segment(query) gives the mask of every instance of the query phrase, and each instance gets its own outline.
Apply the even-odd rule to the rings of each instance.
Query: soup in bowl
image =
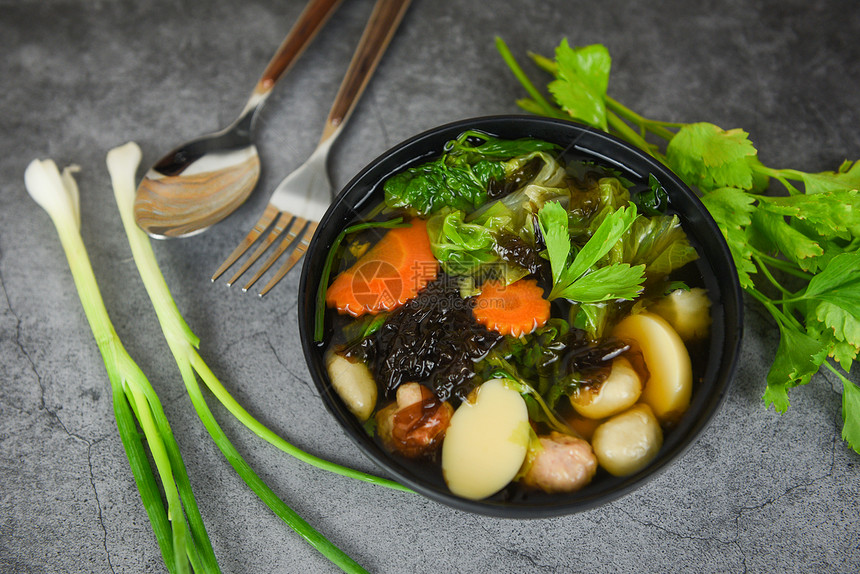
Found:
[[[590,508],[629,492],[662,470],[698,437],[720,405],[733,375],[741,336],[741,296],[733,261],[719,230],[693,192],[663,165],[613,136],[570,122],[544,118],[505,116],[463,120],[425,132],[398,145],[372,162],[343,189],[323,218],[308,251],[300,283],[300,333],[310,373],[330,413],[363,452],[395,478],[431,499],[468,511],[511,517],[553,516]]]

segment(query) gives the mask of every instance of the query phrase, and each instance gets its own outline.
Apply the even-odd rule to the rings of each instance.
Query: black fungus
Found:
[[[614,338],[609,337],[596,342],[582,340],[568,345],[563,359],[568,373],[580,373],[584,383],[591,386],[600,386],[608,376],[611,366],[611,361],[618,356],[630,349],[629,344]],[[580,330],[571,330],[571,334]]]
[[[518,368],[521,375],[536,382],[538,391],[542,394],[548,392],[551,386],[557,383],[566,381],[572,384],[598,387],[608,376],[613,359],[631,348],[628,343],[612,337],[607,337],[596,341],[589,338],[586,331],[576,328],[557,330],[557,324],[551,323],[533,334],[518,341],[506,341],[509,349],[501,349]]]
[[[487,197],[491,200],[498,199],[507,195],[519,189],[534,178],[540,171],[543,164],[543,160],[537,157],[528,161],[517,170],[507,176],[502,180],[491,179],[487,191]]]
[[[507,262],[519,265],[526,269],[531,273],[537,275],[541,275],[546,267],[547,260],[541,257],[538,249],[517,235],[512,233],[503,232],[498,235],[494,249],[501,259]]]
[[[472,389],[475,362],[485,356],[488,351],[502,339],[501,335],[476,322],[473,316],[474,298],[461,298],[456,281],[443,274],[407,303],[391,313],[382,327],[349,349],[348,353],[359,356],[373,366],[375,378],[386,396],[390,398],[400,385],[407,382],[420,382],[429,386],[439,400],[444,401],[456,395],[462,401]]]

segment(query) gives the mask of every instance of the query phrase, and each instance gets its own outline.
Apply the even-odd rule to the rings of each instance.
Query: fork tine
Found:
[[[287,235],[278,245],[254,275],[242,289],[244,293],[260,278],[291,245],[298,238],[299,234],[308,222],[308,220],[300,217],[296,217],[293,222]]]
[[[311,222],[300,242],[293,251],[288,259],[259,293],[260,298],[268,292],[290,271],[306,252],[310,242],[318,226],[318,222]]]
[[[292,214],[284,212],[280,212],[280,216],[263,241],[259,244],[255,250],[235,273],[227,283],[228,287],[233,285],[266,251],[282,234],[287,226],[294,218]],[[295,220],[290,228],[289,232],[292,233],[295,225]]]
[[[220,266],[211,278],[211,281],[215,281],[241,257],[257,240],[262,233],[267,229],[280,211],[272,205],[268,205],[260,218],[248,234]]]

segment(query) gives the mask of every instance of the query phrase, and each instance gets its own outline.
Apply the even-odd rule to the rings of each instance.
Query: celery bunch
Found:
[[[708,122],[678,123],[647,119],[607,95],[612,60],[606,47],[599,44],[572,48],[565,39],[559,44],[552,59],[531,53],[532,61],[552,78],[546,87],[552,98],[545,97],[532,83],[501,39],[496,40],[497,49],[530,97],[516,101],[521,108],[535,114],[580,121],[623,138],[673,169],[686,183],[699,192],[702,201],[718,225],[733,256],[741,287],[770,313],[780,331],[780,341],[765,382],[764,403],[783,413],[789,406],[789,389],[806,384],[823,367],[842,381],[842,438],[860,454],[860,388],[846,377],[860,350],[860,209],[860,161],[845,161],[834,171],[810,173],[795,169],[776,169],[763,165],[747,133],[740,129],[725,130]],[[771,182],[779,182],[783,194],[765,194]]]

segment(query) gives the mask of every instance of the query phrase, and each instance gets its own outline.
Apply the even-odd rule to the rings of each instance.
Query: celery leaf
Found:
[[[557,67],[555,73],[556,79],[548,85],[548,89],[562,109],[576,119],[595,127],[607,130],[607,118],[605,101],[611,64],[611,60],[608,50],[602,45],[591,45],[572,49],[565,38],[558,46],[555,53]]]
[[[855,252],[841,254],[833,258],[825,268],[811,279],[803,295],[803,299],[814,299],[831,303],[853,316],[856,320],[860,320],[860,253]],[[854,341],[855,344],[860,344],[860,341]]]
[[[803,173],[801,178],[805,185],[805,193],[810,195],[818,193],[860,189],[860,161],[850,162],[845,161],[837,172],[829,171],[811,174]]]
[[[816,319],[825,325],[833,334],[836,341],[844,342],[855,347],[855,354],[857,347],[860,347],[860,319],[851,315],[838,305],[825,301],[821,301],[814,309]]]
[[[606,216],[591,237],[577,254],[571,265],[575,277],[579,277],[608,253],[610,249],[618,243],[637,217],[637,210],[634,203],[627,207],[616,210]]]
[[[815,374],[826,357],[826,347],[818,340],[795,329],[786,327],[780,324],[780,340],[776,355],[766,378],[767,382],[767,387],[763,397],[766,408],[773,404],[777,412],[785,412],[789,405],[787,390],[793,387],[807,384]]]
[[[784,217],[770,212],[764,209],[759,209],[753,214],[750,230],[761,241],[765,242],[770,251],[779,251],[803,268],[804,260],[822,256],[824,251],[820,244],[787,222]]]
[[[860,387],[843,378],[842,416],[843,420],[842,439],[845,440],[854,451],[860,454]]]
[[[549,299],[562,297],[582,303],[592,303],[615,299],[634,299],[641,291],[641,284],[644,280],[644,265],[631,266],[625,263],[607,265],[594,269],[595,265],[618,243],[637,217],[635,205],[613,211],[604,218],[592,236],[576,254],[571,263],[567,263],[571,246],[567,222],[567,211],[557,202],[547,202],[538,213],[538,223],[545,243],[553,277],[553,287]]]
[[[812,227],[821,235],[826,238],[860,236],[860,209],[856,209],[860,201],[860,193],[857,189],[851,190],[844,189],[825,191],[811,195],[781,196],[777,197],[763,196],[759,197],[760,207],[773,214],[791,217],[805,222]]]
[[[567,212],[557,200],[546,203],[538,213],[538,220],[547,250],[554,285],[559,282],[563,273],[566,269],[567,260],[571,249],[571,244],[568,229],[568,217]]]
[[[807,333],[824,344],[829,349],[828,353],[841,367],[846,372],[850,372],[853,362],[857,356],[859,349],[846,341],[837,337],[834,329],[827,326],[825,322],[815,317],[819,310],[817,306],[816,307],[807,313],[806,322]]]
[[[631,300],[637,297],[641,291],[640,285],[644,279],[643,274],[645,266],[641,264],[633,267],[625,263],[619,263],[599,268],[584,275],[566,287],[559,295],[571,300],[586,303],[594,303],[616,299],[622,299]]]
[[[705,195],[702,200],[721,230],[731,252],[738,274],[741,286],[745,288],[754,286],[751,274],[756,273],[756,268],[752,261],[752,250],[747,239],[745,228],[751,224],[751,216],[756,208],[754,207],[755,197],[739,189],[731,187],[724,187],[715,190]]]
[[[757,152],[746,132],[740,129],[724,130],[713,124],[702,122],[686,125],[680,129],[667,146],[667,160],[671,168],[687,183],[707,191],[721,187],[735,187],[748,190],[754,187],[754,177],[751,160],[755,160]]]

